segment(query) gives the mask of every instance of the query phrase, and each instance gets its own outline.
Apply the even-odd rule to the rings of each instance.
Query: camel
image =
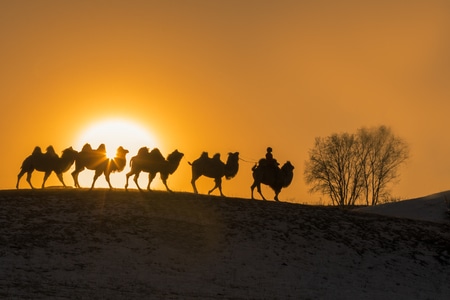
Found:
[[[168,176],[176,171],[184,154],[176,150],[174,151],[165,159],[158,148],[155,148],[149,152],[148,147],[141,147],[139,150],[137,155],[131,158],[130,162],[131,170],[126,175],[126,181],[125,190],[127,190],[129,177],[134,175],[134,181],[139,190],[141,189],[138,183],[139,175],[141,171],[149,173],[149,179],[147,189],[149,192],[151,183],[159,171],[160,177],[168,192],[172,192],[167,185]]]
[[[261,183],[268,185],[274,190],[275,194],[274,200],[279,201],[278,196],[282,188],[285,188],[289,186],[293,178],[293,171],[294,167],[288,160],[281,168],[281,169],[277,166],[273,166],[265,164],[263,158],[258,165],[256,165],[252,168],[254,181],[251,187],[251,199],[254,199],[253,194],[254,188],[256,187],[258,192],[261,196],[263,200],[266,200],[261,191]]]
[[[220,160],[220,154],[215,154],[212,159],[209,157],[207,152],[203,152],[201,156],[191,164],[192,163],[188,163],[192,166],[192,178],[191,183],[194,189],[194,193],[198,194],[195,182],[199,177],[203,175],[210,178],[214,178],[215,186],[207,193],[210,194],[217,188],[218,188],[222,197],[225,195],[222,192],[222,177],[225,176],[227,180],[231,179],[237,174],[239,167],[238,160],[239,162],[239,152],[229,153],[226,164]]]
[[[27,181],[32,189],[34,188],[31,182],[31,177],[34,170],[42,172],[46,172],[43,179],[42,188],[45,188],[45,183],[53,171],[65,188],[66,186],[63,179],[63,173],[69,170],[73,163],[78,152],[71,147],[68,148],[62,151],[62,155],[60,158],[55,152],[53,146],[47,146],[46,153],[42,153],[41,148],[36,146],[31,155],[26,158],[23,162],[18,177],[16,188],[19,189],[19,184],[20,180],[25,173],[27,173]]]
[[[106,153],[106,148],[104,144],[102,144],[94,151],[89,144],[85,144],[82,149],[78,154],[75,160],[75,170],[71,173],[76,187],[81,188],[81,187],[78,181],[78,174],[85,169],[95,170],[95,173],[92,184],[90,189],[93,189],[96,181],[103,173],[110,189],[114,189],[113,188],[110,182],[110,174],[113,172],[121,172],[124,168],[126,164],[126,155],[129,151],[125,149],[121,146],[117,148],[115,157],[111,159],[107,158]]]

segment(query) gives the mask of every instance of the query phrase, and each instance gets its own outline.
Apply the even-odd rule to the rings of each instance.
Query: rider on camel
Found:
[[[273,148],[269,147],[268,146],[267,151],[265,156],[266,160],[266,166],[271,167],[278,168],[279,163],[273,158],[272,149]]]

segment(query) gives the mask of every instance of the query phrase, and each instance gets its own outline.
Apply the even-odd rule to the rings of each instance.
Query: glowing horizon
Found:
[[[102,143],[106,145],[107,157],[111,159],[115,157],[117,148],[121,146],[129,151],[127,155],[127,165],[131,157],[137,154],[138,150],[142,147],[146,147],[153,148],[158,146],[158,141],[153,133],[151,133],[139,124],[133,121],[122,118],[106,118],[88,125],[84,128],[77,138],[75,144],[75,149],[81,151],[82,147],[87,143],[91,144],[92,149],[96,149]],[[79,174],[79,181],[82,186],[89,187],[92,182],[93,171],[85,170]],[[123,188],[123,178],[124,174],[117,176],[113,173],[111,176],[111,181],[112,185],[118,188]],[[102,176],[96,183],[95,187],[109,187]],[[121,172],[122,174],[128,169]]]
[[[120,145],[129,148],[128,160],[138,152],[134,145],[159,147],[165,157],[176,149],[186,154],[176,172],[168,178],[173,191],[192,191],[190,161],[197,159],[203,151],[219,153],[224,159],[228,152],[237,152],[248,161],[255,161],[264,156],[266,147],[271,146],[275,158],[282,164],[288,160],[295,166],[293,182],[279,194],[282,200],[304,203],[326,202],[326,196],[310,194],[303,175],[304,163],[316,137],[324,137],[341,132],[355,132],[358,128],[385,125],[411,146],[411,158],[400,172],[400,182],[392,187],[392,196],[400,198],[411,198],[448,190],[450,179],[450,139],[443,132],[447,126],[447,113],[450,109],[450,76],[449,43],[450,13],[447,2],[441,0],[361,2],[347,1],[214,1],[200,0],[193,5],[190,1],[132,1],[132,5],[119,0],[101,1],[0,1],[0,62],[0,98],[3,104],[0,138],[4,144],[0,158],[3,170],[0,188],[13,188],[22,162],[36,146],[53,145],[57,153],[70,146],[79,151],[86,141],[95,149],[102,141],[110,152]],[[250,197],[253,162],[241,161],[239,171],[235,178],[223,181],[223,193],[228,196]],[[97,122],[110,119],[130,121],[136,125],[126,132],[136,132],[141,138],[136,141],[118,128],[90,137],[87,133]],[[206,193],[214,185],[210,179],[199,178],[199,193]],[[123,188],[126,170],[112,175],[118,182],[114,187]],[[79,175],[88,178],[85,187],[90,185],[93,171],[84,171]],[[35,172],[32,179],[38,187],[42,174]],[[59,183],[52,174],[48,185]],[[69,186],[72,182],[69,172],[64,175]],[[104,138],[114,131],[118,136]],[[272,192],[268,190],[263,193],[269,198]]]

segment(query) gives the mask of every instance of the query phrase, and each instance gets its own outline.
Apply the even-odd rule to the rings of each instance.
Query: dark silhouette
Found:
[[[279,201],[278,196],[282,188],[285,188],[289,186],[293,178],[293,172],[294,166],[288,161],[283,165],[281,169],[266,164],[265,159],[261,159],[258,165],[256,165],[252,168],[253,174],[254,182],[251,187],[251,198],[254,199],[253,194],[254,188],[256,187],[258,192],[264,200],[266,200],[261,191],[261,183],[268,185],[274,190],[275,194],[274,200]]]
[[[368,128],[359,128],[356,133],[335,133],[325,137],[316,137],[313,148],[309,150],[309,159],[305,162],[304,175],[306,184],[310,185],[309,192],[318,192],[330,198],[332,205],[352,207],[359,202],[365,201],[367,205],[376,205],[380,201],[393,200],[390,193],[391,184],[395,183],[400,175],[399,171],[401,166],[409,159],[409,145],[401,138],[393,133],[389,127],[381,126]]]
[[[126,155],[129,151],[125,149],[121,146],[117,149],[115,157],[111,159],[107,158],[106,153],[106,148],[104,144],[101,144],[95,151],[91,148],[90,144],[85,144],[82,149],[78,154],[75,161],[75,170],[71,173],[76,187],[80,188],[82,186],[79,185],[78,178],[79,173],[86,168],[90,170],[95,170],[95,173],[91,187],[92,190],[96,181],[101,174],[104,174],[106,180],[111,190],[113,188],[110,182],[110,174],[113,172],[121,172],[124,168],[126,164]]]
[[[129,177],[134,175],[134,181],[139,190],[141,189],[138,183],[139,175],[141,171],[150,173],[147,188],[150,192],[150,187],[151,183],[159,171],[160,177],[165,186],[167,191],[171,192],[167,184],[167,180],[169,175],[174,173],[178,167],[181,160],[184,154],[176,150],[174,151],[165,159],[158,148],[155,148],[149,152],[148,147],[141,147],[139,150],[137,155],[131,158],[130,162],[131,170],[126,175],[126,183],[125,188],[127,191]]]
[[[278,163],[276,159],[275,160],[272,153],[272,149],[271,147],[267,147],[265,158],[265,161],[262,162],[266,164],[269,166],[271,166],[275,168],[278,168],[279,163]]]
[[[266,158],[266,160],[270,160],[273,159],[272,148],[270,147],[268,147],[266,151],[267,151],[265,156]]]
[[[195,193],[198,194],[198,191],[194,182],[202,175],[207,177],[214,178],[215,186],[207,193],[210,194],[218,187],[221,196],[223,196],[221,182],[222,184],[222,177],[225,176],[227,180],[233,178],[237,174],[239,167],[238,160],[239,162],[239,153],[237,152],[228,154],[228,158],[226,164],[220,160],[220,154],[216,154],[210,159],[207,152],[203,152],[201,156],[191,164],[192,163],[188,163],[192,166],[192,178],[191,183],[193,187]]]
[[[18,174],[18,178],[16,186],[17,190],[19,187],[19,183],[22,176],[27,172],[27,181],[31,188],[35,189],[34,188],[31,182],[31,177],[34,170],[40,171],[45,173],[42,185],[42,189],[45,187],[45,183],[52,172],[55,172],[58,178],[65,188],[66,186],[63,179],[63,173],[69,170],[73,163],[78,152],[71,147],[68,148],[62,151],[62,155],[60,158],[55,152],[53,146],[47,146],[46,153],[42,153],[41,148],[37,146],[33,151],[32,154],[25,159],[22,164],[20,173]]]

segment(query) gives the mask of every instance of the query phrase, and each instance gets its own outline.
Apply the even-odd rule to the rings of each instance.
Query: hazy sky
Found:
[[[2,147],[0,189],[14,188],[22,160],[38,145],[44,148],[51,143],[59,153],[63,148],[77,145],[79,136],[96,121],[120,118],[133,121],[153,135],[164,155],[177,149],[186,154],[178,170],[169,179],[169,184],[174,191],[191,191],[189,161],[193,161],[204,151],[221,153],[223,161],[229,151],[239,151],[243,160],[254,161],[264,156],[267,145],[273,147],[275,157],[282,163],[289,159],[296,168],[291,186],[281,192],[280,199],[301,202],[315,201],[321,195],[310,195],[303,176],[304,163],[316,137],[342,132],[355,132],[359,127],[387,125],[411,146],[411,159],[401,172],[401,182],[393,188],[393,195],[402,198],[416,197],[450,189],[450,137],[447,132],[450,100],[450,2],[446,0],[335,1],[331,0],[303,1],[136,1],[92,0],[86,1],[2,0],[0,4],[0,66],[1,132]],[[224,194],[249,198],[252,163],[241,161],[239,175],[223,184]],[[199,179],[199,191],[205,193],[213,184],[212,179]],[[114,185],[123,188],[125,173],[115,175],[120,183]],[[66,183],[73,184],[70,174],[65,174]],[[34,184],[40,186],[41,177],[35,175]],[[265,188],[265,196],[272,198],[272,192]],[[53,174],[49,183],[57,184]],[[88,177],[92,177],[92,171],[84,171]],[[28,186],[23,178],[22,187]]]

